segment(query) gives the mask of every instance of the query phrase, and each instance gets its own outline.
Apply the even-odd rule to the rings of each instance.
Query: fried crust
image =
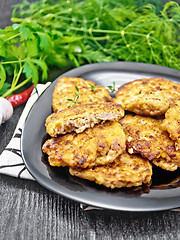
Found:
[[[106,186],[107,187],[112,189],[116,188],[127,187],[139,186],[143,184],[149,183],[151,181],[152,171],[152,167],[151,163],[147,160],[142,158],[142,157],[134,155],[131,155],[127,153],[124,153],[118,157],[113,163],[105,166],[99,166],[92,168],[85,169],[77,168],[70,168],[69,171],[71,175],[75,176],[92,181],[95,181],[97,184]]]
[[[97,125],[93,128],[87,129],[83,132],[78,134],[74,132],[54,138],[47,140],[44,145],[42,149],[44,153],[48,154],[48,159],[51,166],[62,166],[79,167],[84,168],[91,167],[99,165],[104,165],[112,162],[121,154],[125,151],[125,135],[122,128],[120,124],[116,122],[105,122],[107,123]]]
[[[69,132],[75,131],[77,133],[83,132],[86,128],[92,128],[94,125],[106,120],[117,121],[123,117],[124,115],[124,111],[121,105],[108,102],[110,103],[99,103],[80,105],[65,109],[56,113],[51,114],[47,119],[46,122],[46,130],[49,135],[53,137],[55,137],[60,134],[65,134]]]
[[[58,80],[53,93],[52,107],[54,112],[56,112],[60,110],[68,108],[71,104],[71,102],[67,99],[75,99],[76,95],[76,87],[74,86],[77,86],[79,90],[79,96],[77,105],[82,104],[106,102],[108,102],[112,101],[112,99],[109,94],[109,91],[102,86],[95,85],[95,83],[91,81],[87,81],[81,78],[75,78],[71,77],[67,78],[68,77],[63,77]],[[93,91],[92,89],[92,85],[94,89]]]
[[[120,121],[126,135],[127,140],[126,144],[129,154],[137,153],[141,154],[145,158],[150,160],[154,160],[154,164],[161,166],[164,170],[172,171],[176,170],[180,164],[180,153],[176,151],[173,141],[169,137],[168,133],[162,129],[161,125],[162,121],[148,117],[136,115],[135,116],[128,114],[122,119]]]
[[[173,106],[170,108],[169,108],[165,114],[165,119],[163,121],[162,125],[161,125],[164,130],[168,131],[170,137],[174,142],[175,140],[175,146],[177,151],[180,151],[180,101]]]
[[[152,163],[158,167],[159,167],[167,171],[173,171],[177,170],[178,167],[180,167],[180,162],[179,165],[178,165],[175,160],[175,164],[172,159],[168,160],[169,159],[160,158],[158,159],[156,159],[152,160]]]
[[[139,79],[125,84],[120,87],[116,93],[115,102],[121,104],[125,110],[133,112],[137,114],[149,116],[163,115],[168,109],[171,105],[175,103],[177,99],[180,99],[180,84],[167,80],[164,78],[151,78],[147,79]]]

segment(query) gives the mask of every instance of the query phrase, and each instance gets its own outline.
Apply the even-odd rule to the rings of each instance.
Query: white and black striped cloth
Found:
[[[26,168],[21,156],[21,151],[20,146],[22,129],[26,118],[32,106],[38,98],[43,91],[51,84],[49,82],[45,84],[38,84],[36,88],[32,92],[31,96],[27,102],[25,107],[20,118],[12,138],[7,146],[0,156],[0,173],[12,176],[21,178],[34,180],[35,179],[31,176]]]

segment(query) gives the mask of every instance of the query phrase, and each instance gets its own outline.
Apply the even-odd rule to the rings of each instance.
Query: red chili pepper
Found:
[[[6,98],[12,105],[14,107],[26,102],[29,98],[34,88],[34,84],[32,84],[32,86],[23,92],[18,94],[16,94],[6,97]]]

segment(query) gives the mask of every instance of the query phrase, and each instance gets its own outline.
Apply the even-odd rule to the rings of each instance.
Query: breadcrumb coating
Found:
[[[103,166],[98,166],[91,168],[84,169],[78,168],[70,168],[69,171],[71,175],[75,176],[92,181],[95,181],[97,184],[106,186],[107,187],[112,189],[117,188],[128,187],[139,186],[143,184],[150,183],[152,174],[152,166],[150,162],[148,160],[144,159],[140,156],[135,155],[131,155],[125,152],[121,155],[111,164]]]
[[[83,132],[86,128],[91,128],[96,124],[109,120],[113,121],[117,121],[123,117],[124,115],[124,111],[121,105],[112,103],[93,103],[95,104],[91,104],[79,105],[69,108],[63,110],[56,113],[51,114],[46,120],[46,130],[49,135],[53,137],[55,137],[59,135],[60,134],[65,134],[69,132],[75,131],[77,133]]]
[[[162,123],[162,125],[161,125],[164,130],[168,131],[170,137],[174,142],[175,140],[175,146],[177,151],[180,151],[180,102],[176,102],[176,104],[170,108],[169,108],[165,114],[165,118]]]
[[[92,128],[87,129],[83,132],[78,134],[74,132],[54,138],[52,138],[46,141],[42,148],[44,153],[48,154],[48,159],[51,166],[66,166],[86,168],[95,166],[108,164],[114,161],[118,156],[124,152],[126,147],[125,142],[126,141],[124,132],[120,124],[116,122],[105,122],[107,123],[97,125]]]
[[[123,85],[119,88],[116,94],[115,102],[121,104],[125,110],[133,112],[140,115],[153,116],[163,115],[167,111],[169,107],[177,101],[180,97],[180,84],[171,81],[164,78],[151,78],[147,79],[141,79],[130,82]]]
[[[166,170],[173,171],[180,166],[180,152],[176,151],[174,143],[169,137],[168,133],[162,129],[161,124],[163,120],[159,120],[148,117],[137,115],[128,114],[124,118],[120,120],[120,122],[123,128],[127,138],[127,143],[126,143],[129,154],[137,153],[141,154],[145,158],[152,160],[157,160],[152,162],[155,164],[161,166]],[[160,160],[162,162],[160,165]]]
[[[112,99],[109,94],[109,91],[102,86],[95,85],[95,83],[91,81],[87,81],[81,78],[75,78],[71,77],[67,78],[68,77],[63,77],[58,80],[53,93],[52,106],[54,112],[56,112],[60,110],[68,108],[72,103],[67,99],[75,99],[76,97],[76,86],[79,90],[78,94],[79,96],[76,105],[82,104],[107,102],[111,102],[113,100]]]

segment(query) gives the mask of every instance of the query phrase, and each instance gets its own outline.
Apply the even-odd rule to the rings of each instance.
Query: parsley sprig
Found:
[[[17,24],[13,25],[4,29],[0,29],[0,94],[3,98],[11,94],[16,90],[20,88],[26,84],[31,81],[36,86],[39,80],[39,68],[42,71],[41,78],[43,82],[47,78],[47,72],[48,68],[43,55],[43,52],[40,53],[41,49],[38,50],[37,41],[41,39],[38,37],[37,33],[32,34],[34,30],[29,31],[29,25],[27,24],[22,25]],[[11,84],[6,80],[9,75],[11,78]]]
[[[35,87],[39,81],[43,83],[47,80],[48,72],[48,67],[54,65],[58,67],[68,66],[68,54],[73,54],[74,49],[70,47],[80,39],[78,37],[74,37],[73,40],[61,35],[62,34],[59,32],[47,30],[43,27],[36,23],[23,22],[19,24],[14,24],[11,26],[4,29],[0,29],[0,96],[5,97],[9,96],[15,91],[29,83],[34,83]],[[60,38],[59,34],[61,36],[61,40],[57,40]]]

